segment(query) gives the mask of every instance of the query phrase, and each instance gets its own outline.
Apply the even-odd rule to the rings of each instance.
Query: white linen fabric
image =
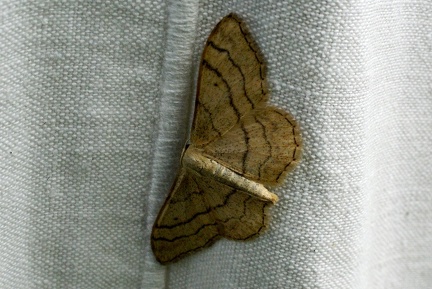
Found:
[[[383,0],[323,1],[220,0],[124,1],[23,1],[1,0],[0,8],[0,288],[431,288],[432,281],[432,2],[428,0],[398,1]],[[168,266],[159,266],[152,254],[149,240],[152,224],[173,182],[190,124],[198,65],[205,40],[216,23],[229,12],[235,12],[245,20],[267,60],[272,103],[292,113],[301,126],[305,150],[301,164],[275,192],[281,199],[271,210],[272,220],[267,233],[250,242],[218,241],[214,246]]]

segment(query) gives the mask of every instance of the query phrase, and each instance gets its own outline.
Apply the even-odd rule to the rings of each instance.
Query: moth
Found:
[[[152,229],[151,241],[152,249],[157,260],[162,264],[176,261],[192,253],[209,246],[222,237],[234,240],[249,240],[261,234],[269,223],[268,208],[277,202],[278,197],[266,188],[279,185],[300,160],[302,143],[299,127],[290,114],[267,103],[269,94],[264,61],[258,48],[242,20],[235,14],[229,14],[220,21],[211,33],[205,45],[200,64],[194,115],[189,143],[182,154],[181,167],[171,191],[161,209]]]

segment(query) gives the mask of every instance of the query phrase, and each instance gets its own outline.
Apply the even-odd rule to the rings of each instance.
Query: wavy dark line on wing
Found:
[[[211,41],[206,45],[210,46],[215,49],[219,52],[222,53],[226,53],[229,61],[230,61],[233,66],[237,68],[237,69],[241,75],[243,80],[243,90],[245,94],[246,98],[251,105],[253,110],[255,108],[255,104],[249,96],[246,89],[246,79],[244,73],[239,65],[233,60],[229,51],[218,46],[212,41]]]
[[[190,234],[186,235],[180,235],[170,239],[171,238],[160,237],[156,238],[152,238],[153,240],[158,241],[174,242],[175,241],[184,238],[188,238],[194,236],[198,234],[204,229],[210,226],[217,226],[218,224],[218,222],[213,222],[215,223],[204,224],[200,227],[194,232]]]
[[[203,245],[186,251],[180,254],[175,256],[174,258],[164,261],[163,262],[163,263],[167,263],[172,262],[194,252],[204,248],[207,247],[211,246],[213,244],[219,239],[222,237],[218,234],[216,234]]]
[[[245,40],[252,51],[254,52],[256,60],[260,63],[260,77],[262,81],[261,84],[261,90],[263,95],[267,94],[266,93],[263,86],[263,81],[265,81],[264,70],[264,64],[262,60],[261,61],[261,56],[258,50],[257,50],[252,46],[254,46],[253,42],[252,42],[248,39],[248,35],[250,35],[250,33],[244,30],[242,26],[242,22],[241,22],[235,17],[231,17],[236,20],[239,26],[240,30],[243,35],[244,40]]]
[[[267,144],[270,149],[270,152],[266,159],[261,163],[260,164],[258,168],[258,175],[261,180],[261,178],[262,168],[266,165],[268,161],[272,158],[273,150],[272,144],[268,141],[268,138],[266,128],[264,125],[258,118],[254,117],[255,121],[262,127],[263,135],[264,138]]]
[[[246,147],[247,149],[244,151],[242,159],[242,173],[245,174],[246,170],[246,163],[249,151],[250,151],[250,146],[249,141],[250,143],[250,138],[246,129],[244,126],[243,121],[241,124],[241,128],[243,132],[245,137]]]
[[[211,123],[212,129],[218,133],[219,137],[222,136],[222,132],[217,128],[214,125],[213,116],[211,112],[204,104],[200,102],[198,98],[197,99],[197,105],[199,105],[203,108],[204,112],[206,112],[210,119],[211,119]]]
[[[234,104],[231,88],[226,80],[217,68],[214,67],[205,60],[203,60],[202,63],[202,65],[206,67],[208,69],[216,74],[218,78],[222,80],[222,81],[226,86],[228,88],[230,105],[234,110],[237,117],[237,120],[240,119],[241,115],[238,109]]]
[[[195,191],[187,194],[186,195],[184,198],[178,198],[172,199],[170,200],[170,204],[177,204],[182,202],[186,202],[190,201],[191,197],[195,195],[200,195],[202,196],[204,192],[202,191]]]
[[[160,225],[155,226],[156,228],[161,229],[169,229],[177,227],[183,225],[185,225],[191,222],[199,216],[208,214],[213,210],[217,208],[225,206],[228,202],[231,197],[235,194],[236,190],[234,188],[232,191],[225,196],[224,201],[223,203],[218,205],[214,207],[210,207],[204,211],[203,211],[196,213],[190,218],[184,221],[176,223],[177,224],[171,225],[164,225],[158,226]]]
[[[262,230],[265,230],[266,228],[266,211],[265,213],[266,208],[268,205],[268,203],[264,203],[262,210],[262,224],[259,230],[255,233],[243,239],[240,239],[244,241],[255,237],[261,234]]]

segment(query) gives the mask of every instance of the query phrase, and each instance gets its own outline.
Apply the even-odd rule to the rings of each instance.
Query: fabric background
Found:
[[[0,0],[0,288],[430,288],[432,283],[432,4],[429,0],[391,1],[354,0],[350,1],[251,1],[201,1],[197,0],[147,1],[22,1]],[[272,103],[291,112],[301,125],[304,142],[303,160],[284,185],[275,191],[281,199],[273,208],[271,226],[267,233],[253,241],[244,243],[222,240],[210,248],[169,266],[161,266],[154,260],[149,243],[150,229],[174,178],[188,130],[199,58],[206,38],[216,23],[229,12],[236,12],[246,21],[267,61]]]

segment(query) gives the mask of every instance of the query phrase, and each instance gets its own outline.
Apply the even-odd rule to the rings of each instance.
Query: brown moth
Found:
[[[281,184],[287,173],[293,169],[300,159],[302,143],[298,125],[290,114],[278,108],[268,105],[268,94],[265,64],[257,46],[241,19],[236,14],[230,14],[222,19],[211,33],[206,43],[201,59],[194,118],[192,126],[190,143],[183,153],[180,170],[170,193],[161,209],[153,227],[151,239],[152,248],[157,260],[163,264],[175,261],[191,253],[211,245],[221,237],[236,240],[249,240],[261,234],[268,225],[268,208],[278,200],[277,196],[266,189],[264,185],[272,187]]]

